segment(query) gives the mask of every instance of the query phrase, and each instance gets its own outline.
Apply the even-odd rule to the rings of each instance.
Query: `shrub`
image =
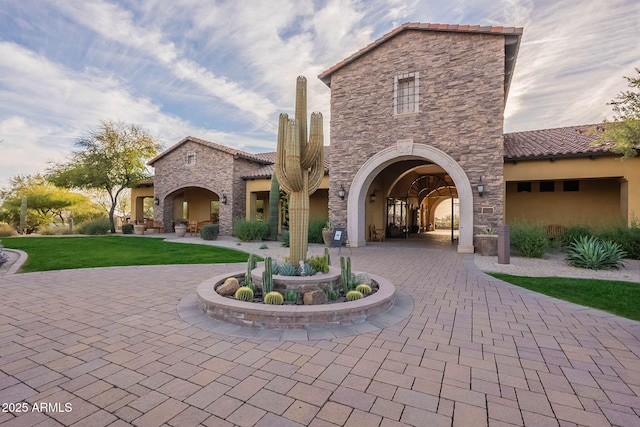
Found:
[[[281,232],[281,238],[282,246],[287,247],[291,246],[290,245],[290,234],[288,230]]]
[[[314,219],[309,221],[308,236],[308,243],[317,243],[322,244],[324,243],[322,233],[323,229],[327,224],[327,220],[322,220]]]
[[[236,218],[233,223],[232,235],[239,238],[242,241],[267,240],[269,236],[269,226],[268,224],[258,220],[247,220],[243,218]]]
[[[329,271],[328,259],[326,255],[321,256],[313,256],[307,260],[308,264],[317,272],[328,273]]]
[[[14,228],[8,224],[6,223],[0,223],[0,237],[8,237],[15,236],[18,234]]]
[[[583,236],[572,242],[567,251],[567,259],[570,264],[576,267],[592,269],[598,270],[603,269],[618,268],[621,262],[621,259],[625,257],[625,253],[619,244],[611,241],[602,241],[592,236]]]
[[[78,230],[80,234],[93,235],[103,235],[108,233],[111,229],[111,222],[107,219],[98,219],[81,225]]]
[[[593,235],[592,230],[588,226],[578,225],[567,227],[560,237],[561,246],[567,248],[576,240],[584,236],[589,236]]]
[[[42,235],[65,235],[72,234],[72,232],[68,227],[64,226],[49,226],[49,227],[42,229],[38,230],[38,233]]]
[[[545,254],[549,247],[549,241],[544,227],[540,224],[532,224],[525,221],[519,221],[511,224],[510,243],[515,252],[520,256],[531,258],[540,258]]]
[[[3,246],[0,241],[0,266],[9,261],[9,256],[5,253],[3,251],[4,246]]]
[[[217,224],[207,224],[202,227],[200,231],[200,235],[203,240],[216,240],[219,234],[219,225]]]
[[[123,234],[133,234],[134,229],[134,225],[129,223],[125,224],[123,224],[121,228]]]
[[[634,221],[630,227],[623,223],[617,224],[604,229],[597,233],[597,237],[603,240],[609,240],[619,244],[622,250],[625,251],[627,257],[633,259],[640,259],[640,225]]]

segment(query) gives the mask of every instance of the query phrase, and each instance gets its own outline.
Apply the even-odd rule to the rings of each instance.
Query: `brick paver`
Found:
[[[0,404],[44,405],[42,412],[0,412],[0,424],[25,426],[40,424],[171,426],[195,425],[290,426],[299,425],[459,426],[472,425],[593,425],[640,426],[640,323],[539,295],[510,285],[478,272],[469,255],[460,255],[447,245],[428,248],[410,242],[385,242],[351,250],[353,268],[388,277],[414,306],[409,315],[332,331],[294,331],[278,334],[266,331],[243,338],[232,328],[206,329],[192,319],[182,319],[176,308],[180,301],[189,301],[199,283],[234,266],[208,265],[105,268],[0,276]],[[71,412],[65,412],[65,403],[71,403]]]

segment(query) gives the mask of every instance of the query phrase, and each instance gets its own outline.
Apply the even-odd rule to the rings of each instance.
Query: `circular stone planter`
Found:
[[[353,324],[365,321],[373,316],[381,314],[393,306],[395,288],[391,282],[379,276],[370,274],[371,279],[379,285],[377,292],[360,300],[320,305],[274,305],[245,302],[221,296],[215,291],[215,287],[229,277],[242,275],[245,271],[236,271],[214,277],[202,283],[198,287],[197,292],[200,308],[209,316],[215,319],[238,325],[262,328],[283,329],[320,329],[330,327]]]
[[[319,289],[325,291],[327,290],[329,283],[333,281],[336,286],[341,276],[341,270],[336,267],[329,266],[329,273],[317,273],[312,276],[291,276],[273,275],[273,289],[283,294],[289,290],[293,290],[302,295],[307,292],[313,291]],[[258,267],[253,270],[251,275],[254,284],[259,287],[262,287],[262,275],[264,271],[264,267]]]

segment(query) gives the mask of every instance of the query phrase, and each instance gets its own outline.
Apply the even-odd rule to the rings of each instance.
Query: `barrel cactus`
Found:
[[[244,286],[239,288],[238,289],[235,294],[235,298],[238,300],[243,301],[249,301],[254,298],[254,293],[252,289],[248,286]]]
[[[278,305],[282,305],[284,302],[284,297],[280,293],[276,291],[274,291],[267,293],[264,297],[264,303],[267,304]]]
[[[355,300],[362,299],[363,298],[363,294],[360,292],[356,290],[351,290],[353,291],[349,291],[346,295],[346,299],[349,301],[353,301]]]
[[[364,295],[368,295],[372,293],[372,289],[369,285],[365,284],[360,284],[356,286],[355,290],[363,294]]]

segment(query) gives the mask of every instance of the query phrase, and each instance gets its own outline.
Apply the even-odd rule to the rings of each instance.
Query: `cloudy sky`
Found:
[[[309,110],[322,110],[328,123],[330,90],[315,77],[323,71],[404,22],[494,25],[525,27],[506,111],[505,130],[510,132],[599,122],[611,113],[606,103],[627,87],[623,77],[635,74],[634,67],[640,67],[640,3],[636,0],[222,0],[0,0],[0,187],[12,176],[45,171],[48,161],[59,161],[68,156],[77,140],[104,119],[118,119],[140,125],[168,147],[188,134],[251,152],[274,151],[278,113],[292,111],[296,75],[306,75],[309,81]]]

